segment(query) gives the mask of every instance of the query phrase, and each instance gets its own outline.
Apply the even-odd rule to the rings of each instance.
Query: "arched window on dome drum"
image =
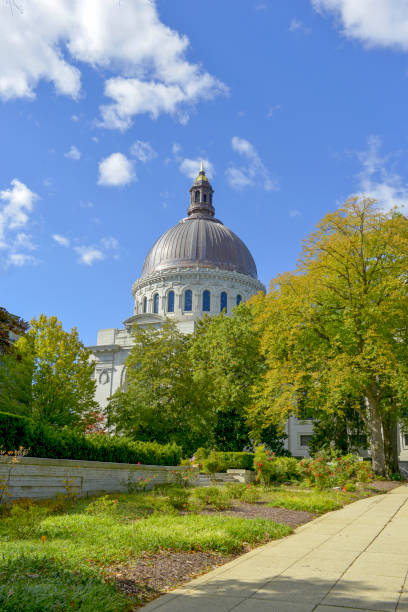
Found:
[[[220,311],[221,313],[224,309],[227,310],[227,294],[226,292],[222,292],[220,296]]]
[[[207,194],[203,194],[203,202],[206,202],[207,200]]]
[[[210,292],[209,290],[205,290],[203,293],[202,302],[202,310],[205,312],[209,312],[210,310],[210,300],[211,302]]]
[[[195,202],[199,202],[200,194],[201,193],[197,190],[196,192],[195,190]]]
[[[192,311],[192,291],[190,290],[186,290],[184,296],[184,311]]]
[[[147,311],[147,299],[145,296],[143,299],[143,313],[146,313]]]
[[[156,293],[153,298],[153,312],[156,314],[158,314],[159,310],[159,295]]]
[[[167,311],[170,312],[174,312],[174,292],[172,289],[168,294]]]
[[[236,304],[237,306],[241,303],[242,299],[242,297],[239,293],[236,298]]]

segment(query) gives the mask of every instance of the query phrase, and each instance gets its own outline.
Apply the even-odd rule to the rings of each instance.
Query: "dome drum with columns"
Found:
[[[213,190],[202,165],[201,169],[190,190],[190,201],[186,217],[159,238],[148,253],[143,266],[141,277],[133,284],[132,291],[134,302],[133,315],[124,321],[125,329],[107,329],[99,331],[97,345],[91,348],[95,361],[95,373],[97,384],[96,398],[103,408],[107,405],[107,398],[125,381],[124,361],[132,346],[132,325],[160,327],[166,318],[173,319],[182,333],[193,333],[197,320],[206,314],[215,315],[223,311],[230,315],[233,307],[265,288],[257,278],[257,269],[251,253],[242,241],[219,220],[214,217]]]

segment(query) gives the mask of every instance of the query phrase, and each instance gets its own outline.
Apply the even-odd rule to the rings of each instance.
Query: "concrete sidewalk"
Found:
[[[230,612],[349,612],[353,610],[400,611],[408,612],[408,486],[404,485],[386,494],[358,501],[340,510],[325,515],[297,529],[293,535],[258,548],[164,596],[143,607],[143,612]]]

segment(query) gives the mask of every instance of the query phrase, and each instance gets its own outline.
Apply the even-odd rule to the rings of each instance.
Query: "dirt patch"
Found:
[[[315,518],[319,515],[303,511],[290,510],[278,507],[271,507],[262,502],[253,504],[240,502],[233,505],[231,509],[222,511],[216,510],[205,510],[203,514],[212,514],[214,513],[250,519],[263,518],[286,524],[294,528]]]
[[[370,484],[366,485],[368,489],[384,492],[386,492],[390,491],[395,488],[408,483],[401,481],[389,481],[375,480],[370,483]]]
[[[137,605],[145,605],[150,601],[171,590],[214,568],[224,564],[239,555],[224,555],[208,552],[184,552],[162,551],[158,553],[147,553],[128,564],[109,567],[107,577],[115,581],[119,589],[129,595],[137,598]]]

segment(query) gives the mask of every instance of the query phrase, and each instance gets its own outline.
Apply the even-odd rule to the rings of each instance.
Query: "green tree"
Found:
[[[13,336],[22,336],[27,330],[30,325],[18,317],[9,313],[5,308],[0,307],[0,411],[6,411],[24,415],[27,411],[31,401],[31,386],[32,364],[31,360],[25,360],[16,348],[13,341]]]
[[[108,423],[114,425],[117,431],[138,440],[153,440],[163,443],[174,441],[182,447],[185,454],[192,454],[196,448],[203,445],[212,426],[212,416],[208,408],[206,392],[200,384],[194,380],[189,352],[189,345],[191,338],[178,331],[174,323],[168,321],[160,329],[135,327],[133,333],[134,345],[126,360],[126,385],[114,393],[108,405]]]
[[[205,389],[215,417],[214,427],[208,443],[221,451],[240,451],[250,443],[247,421],[247,412],[251,402],[251,389],[262,372],[264,361],[259,352],[260,335],[254,327],[252,313],[245,304],[239,304],[229,317],[222,313],[214,317],[206,317],[199,321],[191,342],[190,350],[195,380]]]
[[[39,421],[60,427],[69,426],[84,429],[94,416],[97,405],[94,398],[96,384],[93,377],[94,366],[90,359],[90,353],[79,339],[76,327],[69,332],[64,331],[56,316],[47,317],[42,313],[38,319],[32,319],[30,330],[16,342],[15,347],[24,362],[31,365],[32,379],[30,404],[27,415]]]
[[[0,307],[0,355],[11,351],[13,344],[11,337],[12,333],[17,336],[23,335],[27,331],[29,324],[19,317],[8,312],[4,307]]]
[[[374,472],[384,475],[395,470],[395,452],[385,450],[393,448],[397,421],[402,417],[402,410],[408,390],[408,304],[407,281],[408,259],[408,220],[397,212],[381,213],[373,200],[352,198],[336,212],[328,215],[318,224],[317,229],[306,241],[295,272],[281,275],[272,281],[269,296],[255,298],[252,305],[258,327],[262,335],[261,346],[268,367],[261,384],[256,389],[256,398],[251,414],[251,421],[256,423],[259,419],[281,425],[288,415],[297,413],[298,393],[307,388],[306,401],[312,409],[317,407],[325,412],[336,411],[346,397],[364,421],[370,442]]]

